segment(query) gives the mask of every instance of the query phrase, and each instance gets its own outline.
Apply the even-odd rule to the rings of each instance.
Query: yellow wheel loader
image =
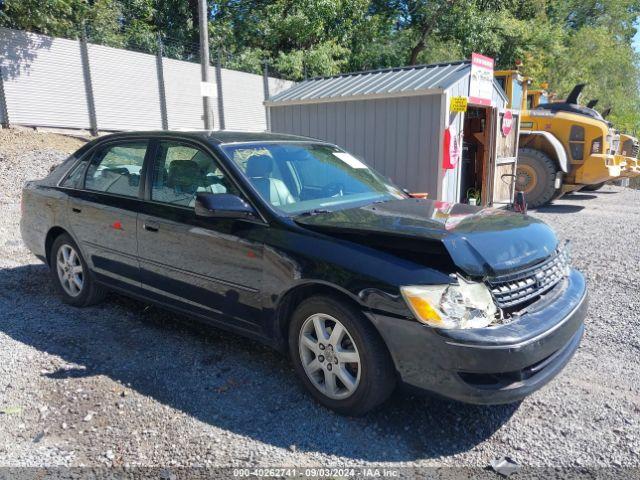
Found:
[[[616,162],[624,167],[621,176],[631,178],[640,176],[640,164],[638,160],[638,154],[640,151],[640,143],[637,138],[625,133],[619,133],[620,138],[618,151],[616,153]],[[604,119],[609,115],[611,109],[607,108],[601,114]]]
[[[640,150],[640,144],[636,138],[627,134],[619,133],[619,146],[613,162],[621,167],[621,177],[632,178],[640,176],[640,163],[638,159],[638,154]],[[606,182],[594,185],[589,185],[583,188],[584,191],[594,191],[598,190],[604,186]],[[603,117],[606,117],[605,112],[603,112]]]
[[[638,155],[640,152],[640,143],[637,138],[630,135],[621,133],[620,136],[620,140],[619,155],[625,158],[626,166],[623,175],[632,178],[640,176],[640,162],[638,159]]]
[[[640,175],[640,166],[638,160],[638,153],[640,149],[640,145],[637,139],[627,134],[619,134],[618,148],[614,157],[614,164],[620,166],[621,170],[621,177],[633,178]],[[612,108],[607,108],[599,114],[595,111],[589,113],[591,117],[606,119]],[[582,190],[587,191],[594,191],[598,190],[604,186],[606,182],[597,184],[584,186]],[[599,100],[591,100],[586,107],[593,109]],[[611,121],[607,123],[612,127]]]
[[[541,104],[549,103],[555,100],[555,94],[547,91],[548,84],[544,83],[540,89],[526,89],[526,109],[531,110],[537,107]]]
[[[534,107],[535,96],[529,97],[527,92],[530,81],[517,70],[495,71],[496,80],[503,88],[510,102],[509,107],[521,110],[521,124],[516,181],[516,188],[524,192],[529,206],[534,207],[543,205],[565,193],[578,190],[588,185],[600,184],[619,177],[623,169],[622,165],[616,165],[615,154],[618,148],[619,137],[606,121],[594,110],[578,105],[578,98],[585,85],[577,85],[564,102],[542,103],[542,95]],[[532,108],[528,107],[530,97]]]

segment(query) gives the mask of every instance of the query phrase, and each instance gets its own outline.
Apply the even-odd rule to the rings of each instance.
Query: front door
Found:
[[[128,140],[109,143],[98,148],[90,159],[81,189],[69,190],[68,215],[72,231],[78,241],[87,261],[95,275],[101,280],[121,288],[139,287],[139,272],[137,256],[137,216],[142,204],[140,188],[143,164],[148,145],[148,140]]]
[[[196,193],[201,192],[241,194],[234,183],[220,168],[216,160],[199,145],[175,141],[159,141],[153,153],[153,166],[149,176],[148,200],[138,220],[139,255],[143,288],[162,302],[203,315],[212,320],[232,323],[234,327],[255,330],[255,324],[261,322],[261,289],[263,250],[262,241],[266,224],[257,221],[196,217],[194,207]]]
[[[516,176],[518,145],[519,136],[520,114],[519,110],[503,110],[497,110],[495,117],[494,140],[494,148],[492,154],[494,161],[491,170],[492,196],[493,204],[497,206],[511,204],[514,199]]]

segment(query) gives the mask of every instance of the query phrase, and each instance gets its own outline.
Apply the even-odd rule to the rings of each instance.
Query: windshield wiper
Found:
[[[301,213],[297,216],[314,216],[319,214],[330,213],[330,210],[324,209],[315,209]]]

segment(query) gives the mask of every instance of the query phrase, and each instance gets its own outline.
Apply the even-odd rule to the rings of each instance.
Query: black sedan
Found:
[[[345,414],[361,414],[383,403],[399,382],[468,403],[515,402],[545,384],[563,368],[578,347],[584,328],[587,295],[583,275],[570,267],[568,253],[547,225],[526,215],[412,198],[355,157],[328,143],[285,135],[224,132],[144,132],[107,135],[84,146],[42,180],[29,182],[23,190],[21,231],[28,249],[50,266],[53,280],[64,301],[80,307],[99,302],[110,289],[246,335],[288,352],[303,384],[323,404]]]

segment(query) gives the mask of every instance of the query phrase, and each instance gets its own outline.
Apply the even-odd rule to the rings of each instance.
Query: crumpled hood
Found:
[[[463,204],[453,204],[425,199],[404,199],[315,215],[295,217],[297,223],[327,233],[369,233],[389,237],[402,237],[442,243],[456,266],[469,275],[474,276],[497,275],[522,268],[544,259],[553,253],[558,247],[558,240],[552,229],[543,222],[526,215],[496,209],[475,207]]]

